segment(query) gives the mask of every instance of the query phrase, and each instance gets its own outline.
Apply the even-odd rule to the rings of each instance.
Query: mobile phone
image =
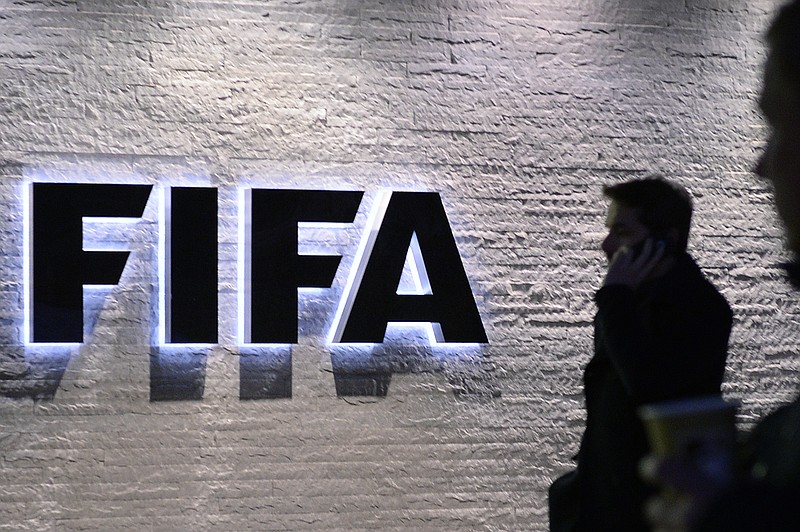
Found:
[[[664,256],[673,253],[673,246],[670,240],[666,238],[655,235],[644,239],[638,243],[631,247],[632,259],[634,260],[640,256],[648,240],[652,242],[651,254],[654,254],[659,248],[659,244],[663,244],[664,248]]]

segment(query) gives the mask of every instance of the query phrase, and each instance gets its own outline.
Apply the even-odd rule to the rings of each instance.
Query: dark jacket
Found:
[[[586,427],[578,454],[579,530],[607,531],[647,530],[642,514],[643,502],[653,491],[638,478],[638,462],[650,451],[643,426],[637,416],[637,407],[647,403],[720,393],[733,315],[725,299],[705,278],[697,265],[688,254],[680,254],[673,269],[662,276],[643,284],[636,290],[620,285],[605,286],[596,293],[595,352],[584,373],[584,390],[587,414]]]

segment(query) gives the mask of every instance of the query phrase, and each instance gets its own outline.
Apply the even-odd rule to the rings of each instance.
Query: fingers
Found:
[[[651,238],[647,238],[643,243],[640,251],[637,255],[630,246],[621,246],[616,252],[612,258],[611,262],[626,262],[632,267],[636,269],[643,269],[648,268],[652,269],[665,255],[665,246],[663,241],[656,242]]]
[[[691,504],[687,498],[670,494],[662,494],[647,501],[644,510],[646,518],[655,531],[664,532],[668,531],[672,532],[683,531],[688,528],[689,517],[691,509]]]
[[[703,491],[708,488],[708,481],[697,468],[695,464],[685,456],[657,457],[650,455],[642,459],[639,464],[639,472],[641,477],[655,484],[665,485],[683,492],[692,494]]]
[[[658,264],[663,257],[665,252],[665,246],[662,241],[654,242],[653,238],[648,238],[645,242],[641,253],[633,259],[632,266],[648,273]]]
[[[700,460],[689,455],[680,455],[665,457],[648,456],[642,459],[639,464],[639,472],[641,477],[657,485],[667,486],[698,499],[710,497],[725,487],[731,475],[726,471],[721,474],[716,465],[720,465],[726,470],[730,467],[727,453],[719,450],[716,455],[709,453]]]
[[[694,472],[688,463],[678,457],[663,457],[647,456],[639,464],[640,475],[651,483],[669,487],[647,501],[644,510],[646,518],[656,532],[675,532],[687,530],[695,499],[689,495],[696,486],[693,478]]]
[[[623,284],[635,287],[647,278],[659,265],[665,255],[665,247],[663,243],[656,243],[651,237],[642,243],[641,253],[636,254],[627,246],[620,247],[612,257],[604,284]]]
[[[725,489],[727,482],[715,474],[709,475],[707,470],[688,454],[664,457],[646,456],[639,464],[640,476],[654,485],[661,486],[661,491],[647,502],[645,509],[645,515],[656,531],[675,531],[688,529],[691,522],[704,512],[711,500],[712,501]]]

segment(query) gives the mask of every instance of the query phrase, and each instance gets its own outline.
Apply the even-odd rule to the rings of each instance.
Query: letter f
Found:
[[[36,183],[32,185],[32,252],[31,282],[32,286],[31,339],[34,343],[81,343],[83,339],[83,284],[114,285],[118,283],[129,255],[128,251],[83,251],[83,217],[141,217],[152,189],[151,185],[73,184]]]

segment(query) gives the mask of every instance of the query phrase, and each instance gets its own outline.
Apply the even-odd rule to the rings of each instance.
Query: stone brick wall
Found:
[[[736,314],[725,392],[743,403],[740,419],[743,426],[795,394],[800,330],[797,305],[776,264],[785,259],[767,188],[749,173],[762,145],[765,129],[755,106],[764,51],[760,38],[778,1],[661,0],[454,0],[406,1],[0,0],[0,342],[0,530],[547,530],[546,489],[551,479],[568,467],[582,428],[581,370],[591,354],[592,293],[601,281],[604,210],[600,185],[657,171],[686,185],[697,201],[691,251],[729,300]],[[199,351],[157,347],[159,196],[154,193],[141,220],[124,229],[105,226],[88,237],[125,243],[133,251],[119,285],[86,296],[86,341],[71,347],[24,346],[24,185],[30,181],[214,186],[219,189],[220,342]],[[339,352],[324,340],[374,200],[381,189],[439,191],[490,340],[486,346],[433,347],[417,332],[394,333],[374,352]],[[333,288],[300,297],[300,342],[288,351],[240,346],[237,337],[238,193],[244,187],[365,190],[365,199],[353,225],[338,232],[304,233],[344,255]]]

